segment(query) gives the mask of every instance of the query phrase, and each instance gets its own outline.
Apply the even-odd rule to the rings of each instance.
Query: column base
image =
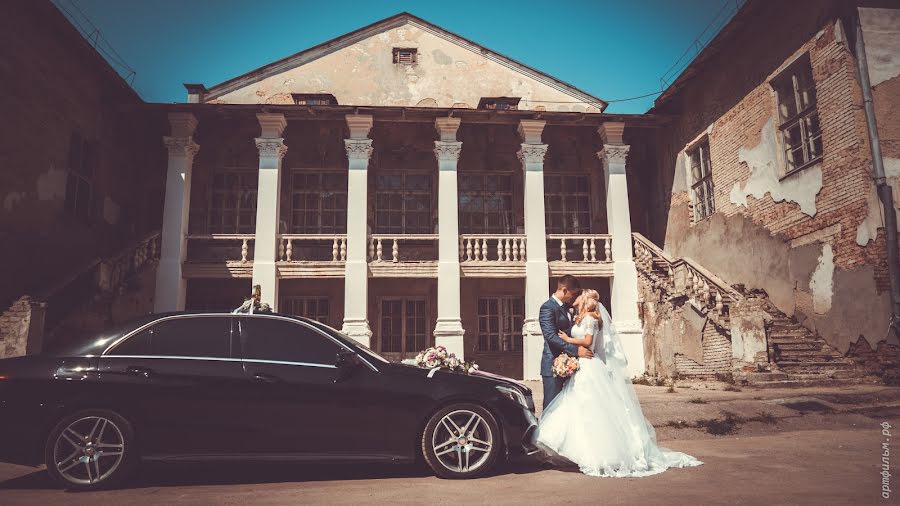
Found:
[[[368,322],[366,319],[358,320],[351,320],[345,319],[343,323],[342,332],[356,341],[367,347],[371,347],[371,340],[372,332]]]
[[[433,334],[435,338],[435,346],[442,345],[447,348],[448,352],[453,352],[460,360],[465,360],[464,330],[460,319],[438,319]]]
[[[624,321],[614,321],[613,324],[619,336],[628,362],[626,371],[630,378],[643,375],[646,371],[646,365],[644,353],[642,321],[638,320],[626,320]]]
[[[156,283],[154,295],[154,312],[160,313],[165,312],[180,311],[184,311],[186,298],[186,282],[182,276],[182,263],[180,259],[168,259],[164,258],[159,261],[157,268]]]
[[[523,324],[523,380],[538,380],[542,377],[540,372],[542,355],[545,342],[537,319],[526,319]]]

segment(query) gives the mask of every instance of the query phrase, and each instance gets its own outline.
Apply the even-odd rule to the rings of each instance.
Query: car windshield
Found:
[[[345,334],[334,329],[317,321],[309,319],[305,319],[306,322],[327,333],[342,342],[347,343],[357,348],[365,354],[378,361],[385,363],[390,363],[390,361],[375,352],[366,346],[351,338]]]

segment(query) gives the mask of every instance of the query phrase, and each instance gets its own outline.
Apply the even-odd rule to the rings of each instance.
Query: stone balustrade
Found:
[[[438,242],[438,235],[424,234],[377,234],[369,236],[369,246],[368,257],[370,262],[388,262],[397,263],[401,262],[400,247],[401,242],[405,243],[420,251],[422,244],[432,246]],[[418,255],[407,255],[405,261],[417,261],[422,260]]]
[[[526,239],[524,235],[461,235],[459,245],[460,262],[526,262]]]
[[[281,234],[279,238],[279,248],[278,255],[279,261],[287,262],[306,261],[326,261],[337,262],[345,262],[347,258],[347,234]]]
[[[553,247],[548,247],[548,254],[558,251],[558,258],[548,258],[552,261],[569,262],[612,262],[612,252],[611,248],[612,240],[611,235],[605,234],[548,234],[547,238]]]
[[[255,236],[251,234],[210,234],[206,235],[190,235],[186,237],[188,244],[188,262],[214,262],[218,261],[248,263],[252,261],[252,253],[253,249],[251,245],[255,240]]]

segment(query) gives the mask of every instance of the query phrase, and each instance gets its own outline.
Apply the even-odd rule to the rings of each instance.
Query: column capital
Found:
[[[190,137],[182,137],[164,136],[163,141],[168,150],[169,156],[179,156],[188,158],[192,160],[199,150],[199,145]]]
[[[541,164],[541,169],[548,149],[548,144],[537,144],[523,143],[520,150],[516,153],[525,170],[536,170],[534,169],[529,169],[528,165],[535,164]]]
[[[461,120],[460,118],[450,117],[439,117],[435,119],[435,127],[439,137],[440,141],[448,142],[457,140],[457,133]]]
[[[625,122],[605,122],[598,128],[598,132],[604,144],[623,144],[623,134],[625,126]]]
[[[623,173],[630,147],[629,145],[621,144],[604,144],[602,150],[597,153],[598,157],[603,161],[610,173]]]
[[[191,137],[195,132],[198,122],[196,118],[192,113],[184,112],[169,112],[168,117],[172,137]]]
[[[543,130],[547,122],[543,120],[526,120],[524,119],[519,121],[518,129],[518,133],[523,143],[530,144],[541,144],[542,142],[541,138]]]
[[[347,156],[349,160],[369,160],[373,151],[371,139],[352,139],[344,139]]]
[[[435,147],[434,152],[438,161],[451,161],[455,162],[458,161],[462,146],[462,142],[458,141],[434,141]]]
[[[373,117],[370,115],[349,114],[345,116],[346,122],[350,131],[350,139],[366,139],[373,125]]]
[[[287,124],[287,121],[284,115],[279,113],[257,113],[257,117],[261,130],[261,138],[277,138],[281,137]]]
[[[260,157],[276,157],[282,160],[287,151],[287,147],[284,143],[282,138],[271,138],[263,137],[261,138],[255,138],[255,143],[259,151]]]

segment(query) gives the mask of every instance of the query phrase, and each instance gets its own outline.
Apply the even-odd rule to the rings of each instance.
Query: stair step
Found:
[[[759,388],[788,388],[801,387],[824,386],[831,386],[850,385],[864,383],[874,382],[876,381],[868,377],[850,378],[831,378],[817,377],[819,378],[801,379],[791,379],[780,381],[763,381],[755,383],[751,383],[751,386]]]
[[[858,365],[850,362],[836,361],[783,361],[780,360],[776,362],[779,369],[786,372],[790,372],[790,370],[800,368],[811,369],[849,368],[853,368]]]

